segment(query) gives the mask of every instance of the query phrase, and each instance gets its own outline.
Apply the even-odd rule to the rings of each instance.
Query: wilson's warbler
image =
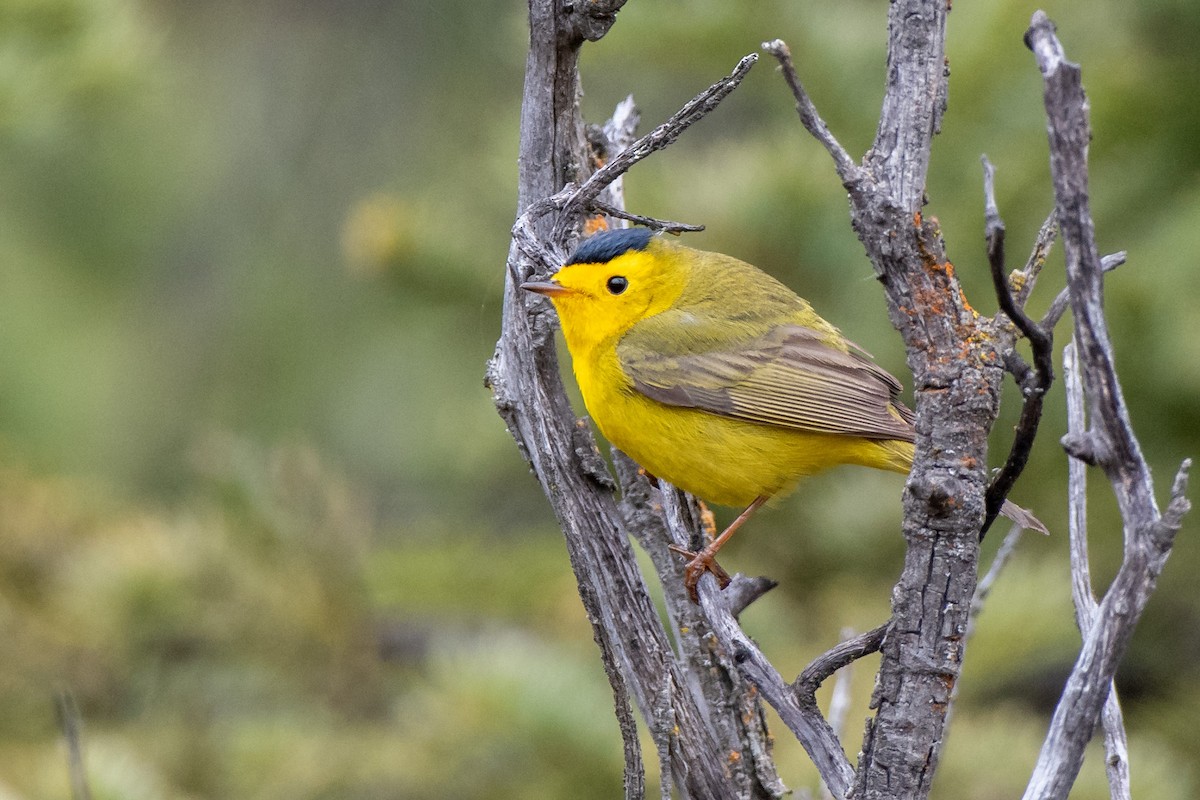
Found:
[[[715,562],[715,554],[741,524],[770,497],[789,491],[799,479],[833,466],[850,463],[907,474],[914,455],[913,413],[897,399],[902,387],[792,291],[756,267],[726,255],[692,249],[641,228],[604,231],[585,240],[548,282],[526,282],[521,288],[550,297],[555,306],[585,405],[602,434],[649,472],[709,502],[747,509],[700,553],[687,553],[686,585],[694,600],[697,581],[708,570],[725,586],[729,577]],[[1030,528],[1042,526],[1022,509],[1007,503],[1003,512]]]

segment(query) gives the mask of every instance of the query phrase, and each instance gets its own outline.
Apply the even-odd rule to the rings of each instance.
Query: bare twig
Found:
[[[1090,631],[1099,609],[1090,578],[1090,563],[1088,558],[1086,495],[1087,465],[1076,459],[1070,459],[1068,464],[1069,534],[1073,601],[1076,611],[1077,624],[1081,632]],[[1131,800],[1131,791],[1127,739],[1120,705],[1114,680],[1111,684],[1101,717],[1106,754],[1105,763],[1112,800]],[[1073,341],[1063,350],[1063,366],[1066,386],[1068,431],[1083,433],[1086,429],[1083,385],[1078,369]]]
[[[57,692],[56,701],[59,724],[66,744],[69,773],[73,800],[90,800],[91,794],[84,761],[81,717],[73,696],[69,691],[64,690]]]
[[[1095,449],[1108,472],[1130,478],[1127,490],[1120,493],[1123,514],[1135,503],[1156,511],[1148,471],[1131,427],[1111,357],[1111,349],[1101,300],[1103,271],[1096,246],[1088,192],[1087,151],[1090,138],[1087,103],[1078,65],[1068,61],[1049,18],[1040,11],[1035,13],[1026,38],[1044,76],[1046,106],[1050,135],[1050,155],[1060,228],[1066,254],[1069,296],[1076,319],[1076,338],[1081,360],[1085,367],[1085,385],[1097,422],[1104,426],[1093,433]]]
[[[591,206],[596,210],[609,216],[633,222],[655,230],[674,234],[703,231],[706,226],[659,219],[631,213],[609,204],[598,200],[593,200]]]
[[[568,196],[559,210],[552,237],[556,241],[566,240],[575,229],[598,195],[615,180],[644,158],[672,144],[685,130],[715,109],[742,81],[759,58],[756,54],[749,54],[741,59],[732,72],[690,100],[666,121],[624,149],[595,172],[580,186]]]
[[[925,189],[933,136],[940,131],[941,120],[946,108],[948,87],[948,66],[945,54],[946,23],[950,6],[927,0],[894,0],[889,4],[887,86],[875,139],[863,162],[874,178],[882,181],[898,208],[909,214],[918,213],[925,200]]]
[[[985,236],[987,244],[987,255],[994,276],[998,271],[1002,276],[1005,266],[1004,250],[1006,229],[999,212],[995,196],[995,169],[985,154],[980,157],[984,174],[985,214]]]
[[[587,129],[588,144],[593,161],[593,169],[598,169],[623,150],[631,145],[637,138],[637,127],[640,122],[640,112],[637,107],[633,95],[629,95],[617,104],[611,117],[601,126],[589,125]],[[625,207],[624,192],[624,176],[619,176],[606,187],[595,200],[596,205],[603,204],[617,212],[623,212]]]
[[[684,587],[682,562],[667,549],[671,542],[687,542],[698,525],[698,505],[694,499],[661,480],[655,489],[641,470],[627,456],[614,449],[613,460],[622,489],[621,507],[633,535],[649,556],[661,581],[665,605],[678,652],[677,659],[695,680],[693,685],[710,709],[734,709],[738,713],[709,716],[720,754],[733,752],[745,746],[749,753],[728,766],[738,785],[748,782],[750,769],[760,785],[773,797],[786,792],[769,757],[769,738],[756,700],[743,681],[753,680],[743,674],[731,656],[730,639],[715,635],[717,626],[707,611],[691,602]],[[674,746],[675,710],[668,704],[658,705],[650,722],[656,740]],[[725,630],[734,630],[739,639],[745,639],[733,618],[741,609],[732,610],[726,592],[718,592],[715,599],[722,607],[719,617]],[[761,583],[759,578],[737,581],[749,594],[738,596],[747,603],[768,589],[772,582]]]
[[[793,64],[790,49],[780,38],[762,44],[762,48],[778,60],[782,74],[792,92],[802,124],[816,140],[825,147],[834,161],[836,170],[845,184],[856,183],[864,177],[863,171],[836,139],[818,113],[812,101],[803,86]]]
[[[1035,239],[1034,245],[1025,266],[1021,272],[1018,286],[1015,295],[1015,300],[1019,308],[1024,309],[1031,295],[1057,237],[1058,230],[1055,212],[1052,211],[1043,223]],[[1047,326],[1044,320],[1039,324],[1044,328],[1053,329],[1053,325]]]
[[[736,619],[748,607],[778,585],[777,581],[765,576],[746,576],[739,572],[732,575],[730,584],[721,591],[721,599],[727,612]]]
[[[722,644],[728,643],[733,658],[743,676],[756,686],[766,702],[774,708],[784,723],[798,739],[812,760],[823,780],[836,798],[846,797],[854,777],[854,772],[832,728],[816,707],[802,702],[758,648],[732,622],[732,617],[720,612],[718,600],[714,597],[717,591],[708,580],[700,585],[700,601],[708,617],[715,620],[714,633]]]
[[[617,13],[628,0],[589,0],[589,2],[562,4],[562,21],[566,30],[565,34],[576,44],[586,41],[597,41],[604,36],[614,23]]]
[[[834,734],[841,738],[849,709],[851,680],[853,672],[853,662],[837,672],[832,693],[827,717]],[[851,639],[855,637],[854,629],[844,628],[841,633],[843,640]]]
[[[1002,310],[1034,347],[1036,369],[1043,370],[1036,363],[1043,352],[1047,360],[1052,349],[1051,337],[1026,315],[1014,295],[1005,271],[1005,246],[1006,230],[995,199],[995,168],[984,154],[981,158],[984,174],[985,208],[985,236],[987,244],[987,254],[997,298]],[[1036,246],[1027,268],[1042,261],[1038,256],[1039,248]]]
[[[986,494],[986,512],[980,534],[981,539],[999,514],[1008,494],[1027,464],[1041,419],[1045,395],[1053,380],[1053,348],[1052,329],[1044,329],[1028,318],[1012,293],[1005,267],[1005,228],[995,200],[994,169],[987,157],[983,156],[987,253],[995,292],[1002,311],[1030,342],[1034,362],[1033,370],[1021,384],[1023,400],[1022,410],[1007,459],[989,485]]]
[[[628,96],[617,104],[611,117],[602,126],[603,133],[612,150],[606,154],[606,158],[627,148],[635,141],[637,128],[640,123],[640,112],[632,94]],[[624,202],[613,201],[622,207]]]
[[[735,616],[742,602],[726,595],[739,584],[745,584],[751,595],[770,587],[759,579],[739,580],[722,592],[712,580],[699,582],[700,605],[692,604],[684,587],[682,562],[669,551],[668,544],[689,545],[696,526],[697,506],[694,499],[660,480],[656,493],[628,458],[620,455],[613,457],[627,491],[622,503],[635,515],[651,513],[654,523],[631,525],[662,579],[664,598],[670,621],[684,658],[693,666],[696,674],[709,674],[718,665],[733,682],[745,681],[754,686],[763,700],[773,707],[810,756],[824,782],[840,797],[844,796],[854,775],[839,741],[815,704],[802,704],[767,658],[738,626]],[[750,724],[745,731],[717,731],[717,736],[748,736],[755,758],[754,766],[760,785],[772,791],[785,791],[774,771],[762,772],[771,761],[764,756],[769,743],[764,730]],[[704,682],[700,688],[711,705],[744,702],[712,694],[721,688]],[[743,722],[758,720],[759,711],[751,705],[744,705],[739,716]],[[651,492],[657,495],[658,511],[650,513]],[[746,698],[746,693],[734,691],[733,698]],[[741,760],[730,768],[744,768]]]
[[[1061,318],[1069,306],[1070,299],[1069,294],[1069,288],[1063,288],[1052,302],[1039,325],[1048,330],[1053,329]],[[1101,260],[1101,266],[1104,273],[1112,271],[1126,263],[1127,254],[1123,251],[1104,256]]]
[[[792,689],[803,702],[811,702],[817,689],[830,675],[857,660],[873,653],[878,652],[891,624],[885,623],[876,628],[843,641],[820,656],[808,665],[793,684]]]
[[[690,100],[666,121],[610,158],[581,185],[568,185],[547,196],[532,201],[518,217],[512,228],[513,239],[521,253],[543,272],[553,271],[560,264],[582,218],[593,210],[646,224],[657,229],[675,232],[698,230],[702,227],[631,215],[617,205],[621,195],[619,187],[615,195],[610,192],[608,202],[596,200],[638,162],[673,143],[685,130],[708,114],[738,86],[758,59],[757,54],[749,54],[740,60],[731,73]],[[553,214],[553,226],[548,236],[540,236],[535,229],[537,221]],[[510,262],[509,268],[514,280],[520,282],[529,278]],[[632,112],[627,108],[623,113],[627,121]]]
[[[827,717],[831,729],[834,735],[841,739],[843,735],[845,723],[850,707],[852,678],[853,674],[852,663],[837,672],[830,699]],[[833,793],[828,786],[823,783],[820,788],[821,796],[824,800],[833,800]],[[852,628],[844,628],[841,633],[843,641],[854,638],[855,634]]]
[[[1088,108],[1078,65],[1068,61],[1052,22],[1042,11],[1035,12],[1025,38],[1043,75],[1050,144],[1050,164],[1066,261],[1068,290],[1075,323],[1075,349],[1092,422],[1091,427],[1063,438],[1070,455],[1102,467],[1115,493],[1124,524],[1125,557],[1086,631],[1080,655],[1063,691],[1026,792],[1024,800],[1060,800],[1067,797],[1082,762],[1084,749],[1108,698],[1116,668],[1164,566],[1189,503],[1185,496],[1190,459],[1185,461],[1177,474],[1166,513],[1160,514],[1155,501],[1149,469],[1132,428],[1117,377],[1102,302],[1103,267],[1096,247],[1088,196],[1087,148],[1090,138]]]
[[[988,570],[980,580],[972,599],[970,619],[967,636],[970,637],[974,624],[984,605],[996,581],[1014,552],[1025,529],[1020,524],[1013,524],[997,551]]]

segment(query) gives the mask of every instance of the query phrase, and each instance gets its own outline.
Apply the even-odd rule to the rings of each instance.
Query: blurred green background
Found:
[[[516,134],[526,36],[524,3],[241,0],[0,0],[0,797],[65,798],[71,794],[53,698],[70,691],[81,709],[90,782],[95,798],[609,798],[620,792],[621,752],[607,688],[551,513],[480,384],[498,332],[504,258],[514,209]],[[1162,495],[1181,457],[1200,454],[1200,291],[1194,273],[1200,238],[1199,5],[1183,1],[1062,0],[1046,7],[1083,72],[1093,105],[1092,194],[1101,248],[1129,250],[1129,263],[1108,280],[1107,304],[1127,398]],[[631,210],[709,226],[691,242],[746,258],[784,279],[897,375],[907,370],[826,154],[802,132],[784,84],[765,60],[722,107],[627,179]],[[608,37],[584,51],[585,111],[596,122],[633,91],[650,128],[768,38],[786,38],[818,107],[845,146],[859,155],[872,138],[883,82],[886,2],[831,3],[631,0]],[[1051,538],[1026,537],[978,623],[935,796],[983,800],[1016,796],[1029,774],[1054,700],[1077,649],[1066,562],[1062,393],[1058,384],[1032,465],[1013,495],[1055,529]],[[950,100],[927,189],[972,304],[994,311],[983,260],[980,153],[994,161],[1013,261],[1020,260],[1051,205],[1039,74],[1021,40],[1033,3],[957,3],[949,20]],[[883,621],[904,548],[898,533],[900,477],[845,469],[810,481],[732,542],[724,564],[783,582],[743,620],[787,675],[836,641],[843,626],[864,629]],[[1136,796],[1171,800],[1200,794],[1194,721],[1200,710],[1200,606],[1193,585],[1200,549],[1188,524],[1121,671]],[[1092,523],[1098,581],[1110,578],[1121,551],[1112,498],[1096,475]],[[815,781],[798,745],[782,733],[776,751],[786,783],[802,789]],[[855,751],[873,675],[859,665],[846,744]],[[1092,752],[1073,798],[1107,798],[1099,751]],[[1040,312],[1063,282],[1056,256],[1032,305]],[[1018,403],[1011,391],[993,442],[1003,452]]]

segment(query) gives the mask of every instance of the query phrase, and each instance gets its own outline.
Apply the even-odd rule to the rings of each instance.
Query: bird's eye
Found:
[[[606,283],[606,287],[609,292],[614,295],[620,295],[628,288],[628,280],[622,276],[613,276],[608,279]]]

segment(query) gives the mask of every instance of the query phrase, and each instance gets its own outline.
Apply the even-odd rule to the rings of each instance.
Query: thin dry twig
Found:
[[[977,617],[981,613],[994,585],[1013,554],[1025,529],[1020,524],[1013,524],[1005,537],[993,558],[988,570],[980,580],[976,588],[971,605],[970,624],[968,628],[967,637],[971,635]]]
[[[1068,464],[1069,534],[1073,602],[1075,607],[1077,624],[1081,632],[1090,630],[1097,617],[1099,605],[1095,597],[1090,576],[1087,536],[1087,466],[1081,461],[1070,459]],[[1116,688],[1113,680],[1100,718],[1104,729],[1105,763],[1112,800],[1132,800],[1127,738]],[[1086,431],[1086,417],[1082,379],[1079,373],[1074,342],[1063,349],[1063,367],[1066,387],[1068,431],[1081,432]]]
[[[714,715],[710,722],[726,753],[731,752],[743,742],[754,758],[737,760],[735,769],[753,768],[761,786],[777,796],[787,791],[774,771],[769,754],[769,739],[755,698],[744,681],[751,681],[731,658],[730,639],[719,636],[712,618],[704,609],[692,603],[684,587],[682,562],[668,550],[670,542],[687,540],[698,526],[699,509],[696,500],[661,480],[653,487],[645,474],[627,456],[614,449],[613,460],[622,489],[621,507],[633,535],[649,556],[660,579],[669,623],[676,644],[677,658],[692,675],[722,675],[716,680],[700,680],[696,688],[710,708],[736,707],[736,715]],[[721,629],[745,638],[734,618],[743,609],[735,606],[752,601],[774,585],[774,581],[737,577],[727,590],[716,593],[716,602],[722,605]],[[675,712],[669,703],[657,704],[648,720],[657,743],[670,745],[674,738]],[[659,751],[669,757],[670,750]],[[731,588],[736,594],[727,596]]]
[[[1067,271],[1068,294],[1075,324],[1075,351],[1090,412],[1091,427],[1069,433],[1062,441],[1070,456],[1103,469],[1116,496],[1124,525],[1125,551],[1123,562],[1084,634],[1080,655],[1067,681],[1024,796],[1025,800],[1065,800],[1082,764],[1084,750],[1110,694],[1113,676],[1169,555],[1183,517],[1191,506],[1185,496],[1191,460],[1185,460],[1176,476],[1166,511],[1160,514],[1155,500],[1150,472],[1135,436],[1117,377],[1103,306],[1103,266],[1097,250],[1089,203],[1087,153],[1091,135],[1087,102],[1078,65],[1068,61],[1052,22],[1041,10],[1034,14],[1025,38],[1042,72],[1050,145],[1050,163]]]
[[[685,130],[715,109],[743,80],[757,61],[759,56],[752,53],[742,58],[731,73],[694,97],[667,120],[631,144],[597,170],[580,186],[568,195],[560,208],[551,239],[564,242],[578,226],[580,220],[592,206],[593,201],[614,181],[643,159],[673,143]]]
[[[864,176],[864,172],[837,140],[821,117],[799,78],[792,60],[790,49],[782,39],[762,43],[762,48],[776,58],[786,82],[791,90],[796,103],[796,108],[802,124],[817,141],[823,145],[834,161],[836,170],[845,184],[859,182]]]
[[[846,719],[850,709],[851,699],[851,689],[853,673],[853,664],[848,664],[845,668],[838,671],[831,694],[827,716],[831,730],[840,739],[843,735]],[[833,792],[823,782],[820,788],[820,794],[823,800],[833,800]],[[842,628],[841,634],[843,641],[856,637],[853,628]]]
[[[807,695],[788,684],[757,646],[738,626],[736,616],[744,605],[741,596],[743,589],[752,599],[774,585],[773,581],[735,576],[734,584],[720,591],[714,581],[701,581],[698,588],[700,601],[699,607],[689,601],[683,587],[681,562],[670,555],[665,546],[670,543],[689,546],[694,528],[688,518],[689,497],[660,480],[659,487],[668,538],[650,537],[653,541],[642,541],[663,578],[667,608],[679,637],[684,638],[682,631],[709,631],[718,645],[708,657],[722,664],[727,658],[739,676],[754,686],[764,701],[773,708],[809,755],[824,783],[835,797],[842,798],[848,793],[854,774],[837,734],[818,708],[813,693],[819,683],[838,669],[877,649],[887,625],[843,643],[818,660],[809,678],[816,681]]]
[[[64,690],[57,692],[56,701],[59,723],[66,744],[70,781],[73,800],[90,800],[91,796],[84,759],[81,715],[73,696],[69,691]]]
[[[988,486],[986,494],[986,512],[980,534],[981,539],[1000,513],[1006,498],[1028,462],[1040,423],[1045,396],[1053,381],[1053,328],[1044,329],[1026,315],[1014,296],[1006,274],[1005,257],[1006,232],[995,198],[994,168],[986,156],[981,156],[984,177],[987,254],[995,292],[1002,311],[1029,341],[1034,361],[1033,370],[1020,382],[1023,399],[1022,409],[1007,459]]]
[[[1051,212],[1041,226],[1035,240],[1034,244],[1025,266],[1021,271],[1015,298],[1018,307],[1024,309],[1034,289],[1057,237],[1058,228],[1055,211]],[[1047,327],[1045,320],[1039,323],[1043,328]],[[1048,327],[1053,328],[1053,324]]]
[[[854,772],[833,729],[816,707],[815,701],[811,706],[800,701],[798,696],[782,678],[762,652],[738,629],[729,625],[733,617],[716,613],[714,631],[721,642],[731,642],[733,659],[743,676],[756,686],[766,702],[774,708],[784,723],[798,739],[812,760],[823,780],[835,797],[841,798],[847,796],[854,778]],[[701,605],[711,620],[719,602],[710,595],[718,591],[710,585],[705,587],[702,582],[700,593]]]
[[[819,686],[832,674],[856,660],[879,651],[883,641],[890,627],[890,621],[857,636],[846,639],[811,662],[792,685],[792,689],[803,703],[811,702]]]
[[[1069,288],[1063,288],[1051,303],[1040,324],[1043,328],[1053,329],[1057,324],[1070,305]],[[1102,272],[1107,273],[1116,269],[1126,263],[1127,254],[1124,250],[1104,256],[1101,260]]]
[[[598,200],[593,200],[591,204],[593,209],[609,216],[628,221],[647,227],[653,230],[676,234],[687,232],[699,232],[704,230],[706,226],[666,220],[635,214]]]
[[[597,203],[597,199],[637,163],[674,142],[688,128],[716,108],[742,81],[759,58],[755,53],[741,59],[730,74],[695,96],[667,120],[617,153],[580,185],[567,185],[552,195],[530,204],[513,224],[512,235],[517,248],[535,267],[534,271],[552,272],[562,262],[566,247],[572,239],[581,219],[592,211],[613,212],[613,216],[641,222],[661,230],[684,231],[701,229],[696,226],[631,215],[616,205],[613,198]],[[552,231],[544,240],[534,232],[534,222],[550,214],[555,215]],[[527,280],[529,276],[510,263],[509,270],[517,282]]]

